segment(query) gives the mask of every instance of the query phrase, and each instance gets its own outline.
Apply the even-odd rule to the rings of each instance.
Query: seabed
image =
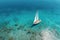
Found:
[[[45,11],[42,11],[40,10],[39,12],[41,13],[39,13],[40,14],[40,18],[41,18],[42,22],[40,23],[38,25],[31,27],[32,24],[33,24],[34,16],[36,11],[18,11],[18,12],[11,12],[9,15],[9,16],[6,16],[7,14],[6,15],[3,15],[2,13],[0,17],[0,40],[60,40],[60,28],[59,25],[56,24],[48,18],[52,18],[53,20],[56,20],[56,19],[53,19],[56,16],[58,17],[57,15],[54,15],[52,16],[52,14],[50,14],[49,15],[44,13],[45,13],[49,13],[46,10]],[[12,13],[14,13],[13,15]],[[30,13],[30,15],[28,13]],[[45,11],[46,11],[46,12]],[[45,12],[45,13],[44,12]],[[19,13],[19,14],[18,14]],[[33,13],[33,14],[32,14]],[[32,15],[31,14],[32,14]],[[51,17],[52,16],[52,17]]]

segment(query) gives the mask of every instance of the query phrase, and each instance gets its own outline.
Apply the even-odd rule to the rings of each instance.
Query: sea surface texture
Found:
[[[60,40],[60,1],[58,0],[0,0],[0,40]],[[40,20],[42,21],[38,24],[34,26],[32,26],[34,21],[35,16],[37,11],[38,11],[39,19]]]

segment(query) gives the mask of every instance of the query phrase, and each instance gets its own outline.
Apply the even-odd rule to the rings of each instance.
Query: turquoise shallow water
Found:
[[[0,40],[60,40],[60,1],[58,0],[4,0],[6,1],[0,0]],[[32,26],[36,12],[38,9],[39,15],[39,19],[41,19],[41,23],[40,23],[37,25],[32,27]]]
[[[38,10],[39,11],[39,18],[42,20],[41,23],[40,23],[37,25],[31,28],[32,23],[33,24],[33,21],[36,13],[36,10],[20,10],[18,11],[17,9],[16,11],[10,13],[1,13],[1,15],[0,15],[0,30],[1,32],[0,33],[1,35],[0,36],[1,38],[0,39],[3,39],[4,38],[5,40],[30,40],[29,38],[30,38],[30,35],[35,35],[37,33],[37,35],[41,32],[42,34],[41,34],[43,36],[42,38],[42,40],[46,40],[44,39],[44,36],[46,36],[48,34],[44,35],[44,33],[46,33],[47,32],[49,34],[48,37],[45,38],[48,40],[48,37],[50,38],[50,40],[59,40],[60,37],[60,10],[57,10],[55,9],[55,10],[45,10],[46,9]],[[41,39],[41,37],[37,37],[37,39],[36,40],[38,40],[38,38],[40,38]],[[51,35],[54,38],[49,37]],[[35,38],[32,38],[31,40],[34,40]],[[48,28],[48,31],[46,30]],[[23,37],[21,38],[21,36]],[[56,35],[57,37],[55,37]],[[44,31],[46,31],[44,32]],[[31,33],[33,33],[31,34]],[[49,31],[49,32],[48,32]],[[28,33],[28,34],[27,34]],[[29,34],[30,33],[30,34]],[[53,34],[54,33],[54,34]],[[29,34],[29,35],[28,34]],[[35,36],[36,37],[36,36]],[[54,36],[54,37],[53,36]],[[27,37],[27,38],[26,37]],[[56,38],[56,39],[55,39]]]

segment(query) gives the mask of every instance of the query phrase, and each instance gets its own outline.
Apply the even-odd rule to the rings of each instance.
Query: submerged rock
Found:
[[[8,38],[8,40],[15,40],[13,39],[15,38],[12,37]]]
[[[0,40],[4,40],[5,39],[1,36],[0,35]]]

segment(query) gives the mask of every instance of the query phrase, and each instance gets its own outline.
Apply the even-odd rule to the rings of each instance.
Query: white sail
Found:
[[[38,16],[38,12],[37,10],[35,17],[34,22],[39,19]]]
[[[33,23],[36,24],[40,22],[42,20],[39,20],[38,12],[37,10],[34,21]]]

